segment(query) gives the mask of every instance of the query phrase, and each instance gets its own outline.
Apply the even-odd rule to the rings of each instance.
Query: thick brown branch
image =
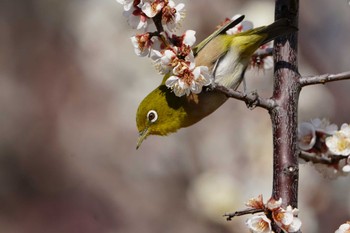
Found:
[[[232,212],[234,213],[227,213],[222,216],[227,217],[226,220],[231,222],[232,218],[239,216],[245,215],[259,213],[259,212],[263,212],[266,210],[262,209],[245,209],[247,210]]]
[[[298,205],[298,185],[299,177],[298,158],[299,152],[297,148],[297,120],[298,100],[301,88],[299,81],[300,77],[298,70],[297,51],[297,32],[290,35],[279,37],[274,40],[274,61],[275,75],[273,96],[272,97],[278,105],[270,112],[273,129],[273,186],[272,197],[276,200],[282,198],[284,208],[289,205],[296,208]],[[275,20],[287,17],[294,26],[298,27],[298,20],[299,0],[276,0],[275,5]],[[274,232],[279,233],[284,232],[275,223],[272,226]]]
[[[303,86],[319,84],[324,84],[328,82],[350,79],[350,71],[346,71],[348,72],[345,72],[337,74],[325,74],[321,75],[311,76],[302,77],[300,80],[300,84]]]
[[[214,89],[223,92],[227,97],[232,98],[233,98],[244,101],[250,109],[252,109],[256,107],[261,107],[268,110],[272,110],[276,105],[276,103],[271,99],[267,99],[259,97],[257,93],[255,92],[248,93],[248,94],[237,91],[219,85],[214,87]]]

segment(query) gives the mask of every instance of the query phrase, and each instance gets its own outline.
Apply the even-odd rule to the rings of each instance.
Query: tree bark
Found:
[[[274,55],[275,71],[274,89],[272,98],[276,103],[276,107],[270,110],[271,119],[273,128],[273,186],[272,197],[276,199],[282,198],[284,208],[287,206],[297,207],[298,195],[298,180],[299,174],[298,161],[297,134],[297,126],[298,102],[301,86],[299,81],[300,75],[298,71],[297,56],[297,32],[289,35],[277,38],[274,43]],[[298,16],[299,0],[276,0],[275,5],[275,20],[282,18],[288,18],[294,26],[298,27]],[[275,232],[283,232],[275,224],[273,227]]]

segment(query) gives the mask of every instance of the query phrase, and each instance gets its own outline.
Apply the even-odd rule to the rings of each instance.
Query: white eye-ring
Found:
[[[153,123],[157,121],[158,117],[158,115],[156,111],[154,110],[150,110],[147,114],[147,118],[149,122]]]

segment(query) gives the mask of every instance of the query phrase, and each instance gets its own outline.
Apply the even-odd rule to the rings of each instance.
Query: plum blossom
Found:
[[[282,204],[282,198],[280,198],[277,200],[273,199],[275,198],[270,198],[266,205],[267,208],[272,211],[280,208]]]
[[[338,126],[334,124],[331,124],[328,119],[322,118],[324,119],[315,118],[310,120],[311,124],[314,126],[317,131],[322,132],[326,134],[331,135],[335,133],[338,129]]]
[[[263,204],[263,199],[262,195],[257,196],[259,197],[249,199],[247,203],[246,202],[246,206],[256,209],[264,209],[265,207],[264,202]]]
[[[193,54],[191,50],[191,46],[195,43],[196,40],[195,35],[195,31],[191,30],[187,30],[182,36],[166,35],[172,40],[173,46],[166,49],[157,50],[157,49],[152,50],[151,59],[154,60],[157,69],[162,75],[167,73],[177,66],[179,62],[190,62],[194,60]]]
[[[298,209],[296,208],[293,209],[289,204],[286,209],[282,208],[282,199],[276,200],[274,198],[270,198],[270,199],[266,205],[269,210],[272,211],[272,217],[275,223],[285,232],[291,233],[292,232],[297,232],[300,228],[302,224],[300,218],[296,217],[298,213]]]
[[[307,122],[303,122],[299,125],[298,130],[298,145],[301,150],[307,151],[311,149],[312,149],[315,144],[316,140],[316,130],[314,126],[311,123]]]
[[[167,27],[169,31],[173,31],[180,22],[184,17],[185,13],[184,14],[184,9],[185,5],[182,3],[175,5],[174,1],[170,0],[169,1],[169,2],[162,10],[162,23],[167,26]]]
[[[333,179],[340,176],[346,175],[350,173],[350,126],[344,123],[339,131],[336,124],[330,124],[328,120],[315,118],[308,122],[303,122],[299,125],[298,132],[298,145],[301,150],[310,153],[314,156],[329,162],[330,163],[319,163],[315,162],[313,165],[315,169],[324,175],[325,177]]]
[[[182,3],[175,5],[174,1],[170,0],[115,0],[119,3],[123,5],[124,11],[123,15],[126,17],[129,24],[133,28],[138,29],[147,29],[148,26],[154,23],[152,19],[161,13],[161,22],[169,31],[173,31],[179,23],[184,17],[184,9],[185,5]]]
[[[335,232],[336,233],[350,233],[350,221],[348,221],[348,222],[341,225],[340,226]]]
[[[123,4],[124,8],[124,13],[122,14],[126,17],[128,22],[131,27],[138,30],[141,29],[146,29],[151,22],[152,24],[152,22],[148,16],[141,10],[142,5],[140,0],[131,1],[127,0],[116,0],[120,3]]]
[[[297,232],[300,228],[302,224],[300,219],[295,216],[298,214],[298,209],[294,208],[294,210],[291,206],[287,206],[286,210],[281,207],[276,209],[272,211],[272,215],[274,220],[279,227],[285,232]]]
[[[350,126],[347,124],[343,124],[340,130],[335,132],[331,137],[326,138],[326,144],[330,151],[331,152],[336,155],[342,155],[346,156],[350,155]]]
[[[270,198],[266,204],[263,203],[262,195],[260,195],[256,198],[250,199],[246,205],[251,208],[256,210],[260,210],[265,213],[254,216],[246,221],[246,224],[252,233],[268,233],[272,232],[271,227],[271,220],[273,220],[284,232],[288,233],[297,232],[300,228],[302,223],[298,217],[296,217],[298,213],[298,209],[287,206],[287,209],[282,208],[282,199],[275,200],[274,198]]]
[[[249,229],[252,233],[272,233],[271,222],[271,220],[264,214],[260,214],[249,218],[246,222],[246,224]],[[259,196],[255,198],[251,198],[245,205],[254,209],[261,209],[261,210],[265,209],[265,204],[264,206],[262,195],[259,195]]]
[[[343,124],[340,129],[340,130],[335,132],[332,136],[328,137],[327,137],[325,142],[329,150],[333,155],[337,155],[342,156],[344,157],[344,161],[339,161],[339,162],[335,168],[335,173],[341,175],[345,175],[349,173],[350,173],[350,126],[347,124]],[[339,170],[340,172],[337,171]]]
[[[335,124],[331,124],[328,120],[324,119],[320,119],[316,118],[311,120],[308,122],[303,122],[299,125],[298,130],[298,145],[300,149],[304,151],[313,152],[319,154],[328,154],[328,149],[325,143],[326,137],[332,135],[336,132],[338,128]]]
[[[272,233],[271,220],[267,218],[267,216],[263,214],[259,215],[257,215],[250,218],[246,221],[246,224],[250,231],[250,232],[255,233]]]
[[[260,46],[255,52],[251,58],[250,61],[250,66],[251,68],[255,68],[267,70],[272,68],[273,66],[273,59],[272,55],[273,47],[273,43],[272,41],[268,43]]]
[[[342,167],[342,171],[346,173],[350,173],[350,157],[349,155],[346,161],[346,164]]]
[[[176,96],[180,97],[186,94],[188,96],[191,92],[197,94],[201,92],[203,86],[207,86],[211,84],[211,77],[209,74],[208,67],[202,66],[195,67],[193,62],[188,65],[185,63],[180,63],[173,69],[175,70],[174,75],[171,76],[166,80],[165,85],[169,88],[171,88]]]
[[[155,0],[153,1],[144,1],[144,2],[140,8],[141,8],[142,12],[143,12],[148,16],[146,17],[152,18],[156,16],[164,7],[166,4],[167,3],[163,0]]]
[[[129,11],[133,5],[134,1],[135,0],[116,0],[117,2],[123,5],[124,9],[124,11]]]
[[[165,81],[165,85],[173,91],[176,96],[180,97],[186,94],[187,96],[191,93],[197,94],[201,92],[203,87],[212,84],[212,79],[207,67],[203,66],[196,66],[195,64],[193,52],[191,46],[196,42],[195,31],[189,30],[182,35],[183,36],[169,35],[166,36],[172,41],[173,46],[161,51],[152,50],[151,57],[154,61],[158,70],[163,74],[169,74],[169,78]]]
[[[141,34],[131,37],[132,44],[133,44],[136,55],[141,57],[149,55],[151,51],[154,40],[149,33],[143,33],[145,34]]]

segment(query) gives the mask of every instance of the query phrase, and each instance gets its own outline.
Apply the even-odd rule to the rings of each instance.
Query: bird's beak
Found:
[[[147,126],[144,130],[139,133],[139,135],[136,148],[137,150],[141,145],[144,140],[145,140],[148,135],[149,131],[148,132],[148,128]]]

